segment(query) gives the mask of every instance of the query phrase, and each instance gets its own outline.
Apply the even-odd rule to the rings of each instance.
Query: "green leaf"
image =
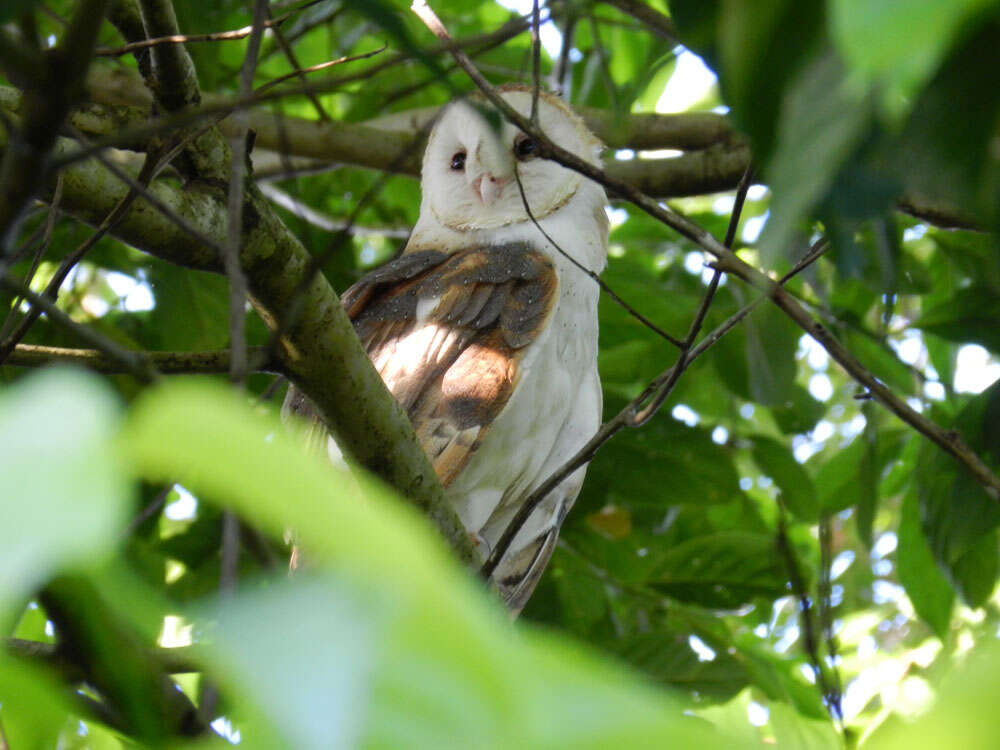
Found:
[[[797,384],[793,384],[786,394],[786,401],[770,406],[771,413],[782,432],[786,434],[802,433],[811,431],[826,412],[826,406],[811,395],[808,390]]]
[[[726,532],[688,540],[668,549],[649,576],[648,585],[675,598],[709,607],[734,608],[749,602],[757,596],[781,596],[785,591],[785,570],[776,550],[773,538],[766,535],[741,532]]]
[[[760,437],[754,437],[752,454],[755,462],[764,474],[770,477],[780,490],[783,501],[789,510],[799,519],[812,523],[818,521],[820,508],[815,486],[809,474],[795,458],[788,447],[772,439]]]
[[[149,281],[155,300],[155,306],[150,313],[150,326],[156,334],[156,340],[150,343],[157,348],[169,350],[193,350],[221,348],[227,346],[229,339],[229,310],[228,281],[222,276],[154,263],[149,272]]]
[[[660,507],[682,504],[704,505],[728,502],[739,495],[739,477],[733,465],[732,451],[711,441],[710,432],[702,428],[689,427],[662,413],[641,429],[623,431],[604,446],[590,466],[596,483],[601,483],[605,492],[610,493],[617,502],[631,508]],[[599,490],[595,484],[588,492]]]
[[[949,629],[950,619],[954,598],[954,591],[935,561],[920,525],[919,507],[913,492],[906,494],[902,505],[896,556],[899,578],[918,615],[930,625],[939,638],[945,640]]]
[[[662,683],[698,693],[706,699],[722,701],[727,700],[744,688],[748,681],[747,673],[740,661],[729,654],[716,652],[711,658],[696,653],[689,644],[690,634],[661,626],[653,632],[636,634],[616,641],[614,648],[616,654]]]
[[[996,124],[1000,111],[1000,94],[994,85],[1000,61],[1000,19],[989,13],[984,23],[967,35],[960,46],[952,52],[913,106],[909,119],[893,149],[892,167],[908,192],[948,206],[960,206],[965,213],[983,217],[986,222],[996,219],[996,188],[1000,167],[990,151],[996,135]],[[954,117],[955,112],[966,113],[961,117]]]
[[[108,541],[118,534],[130,504],[131,491],[110,443],[118,419],[119,407],[110,389],[99,378],[71,370],[50,370],[26,379],[2,394],[0,401],[0,548],[0,616],[53,573],[66,566],[94,561],[107,554]]]
[[[1000,504],[949,455],[927,441],[922,442],[915,477],[923,529],[935,558],[968,603],[981,602],[995,584],[997,572],[995,531],[1000,524]],[[971,400],[955,421],[954,427],[973,451],[997,459],[997,447],[993,440],[995,406],[1000,397],[1000,382]]]
[[[48,674],[34,665],[16,660],[9,656],[4,648],[0,653],[0,716],[6,746],[12,748],[50,748],[60,746],[58,736],[72,714],[68,700],[62,697],[65,689]]]
[[[871,111],[870,104],[846,87],[842,65],[833,55],[828,53],[813,60],[790,85],[783,105],[775,152],[766,169],[772,191],[771,215],[759,240],[766,265],[773,265],[777,259],[785,257],[802,222],[826,196],[841,168],[858,147],[869,126]]]
[[[964,22],[977,11],[988,6],[988,0],[832,0],[829,5],[831,32],[839,48],[852,67],[868,76],[889,84],[903,96],[913,94],[934,70]],[[884,33],[890,27],[893,33]]]
[[[205,657],[224,677],[234,694],[240,696],[240,720],[257,722],[264,717],[288,746],[307,748],[355,748],[369,718],[366,714],[381,649],[386,654],[386,624],[389,601],[333,578],[304,577],[290,584],[242,594],[236,601],[208,609],[206,620],[216,622]],[[477,707],[470,695],[465,707],[474,711]],[[256,737],[255,746],[265,747],[264,738]],[[243,733],[252,736],[262,730],[256,727]],[[471,714],[468,721],[483,717]]]
[[[989,748],[996,745],[996,716],[995,697],[1000,691],[1000,650],[995,643],[987,643],[970,653],[960,667],[946,677],[937,692],[937,701],[913,722],[888,722],[865,743],[875,750],[927,750],[944,747]]]
[[[952,297],[929,308],[913,323],[914,326],[952,342],[977,342],[996,353],[1000,353],[1000,296],[995,289],[976,284],[970,287],[959,290]]]
[[[769,707],[769,718],[776,745],[780,747],[795,748],[799,750],[840,750],[844,745],[843,739],[839,736],[831,721],[804,718],[790,706],[779,703],[772,703]]]
[[[711,357],[723,382],[736,394],[766,406],[786,406],[793,390],[797,367],[795,356],[801,332],[773,305],[762,306],[757,308],[742,324],[731,332],[714,347]]]
[[[997,585],[998,572],[1000,574],[1000,549],[998,549],[998,534],[996,528],[990,533],[985,534],[971,546],[971,548],[958,558],[951,567],[952,576],[957,590],[967,604],[973,608],[985,606]]]
[[[196,492],[219,498],[243,517],[276,534],[292,526],[314,571],[312,580],[273,581],[266,596],[251,596],[216,611],[222,625],[208,648],[227,679],[248,697],[240,715],[261,732],[249,732],[244,741],[256,746],[325,747],[356,735],[364,746],[434,748],[450,745],[456,737],[486,737],[500,747],[605,747],[619,742],[638,747],[713,741],[702,726],[688,720],[670,699],[569,646],[529,631],[511,639],[505,614],[457,567],[424,519],[392,498],[383,487],[360,475],[350,475],[304,450],[271,415],[257,413],[230,390],[214,383],[174,382],[146,394],[134,408],[121,444],[138,469],[151,476],[173,478]],[[304,703],[295,688],[308,673],[326,676],[328,669],[313,669],[317,663],[339,672],[315,699]],[[245,666],[262,649],[269,650],[267,671]],[[345,698],[349,708],[337,712],[322,696]],[[304,617],[310,619],[292,627],[291,620]],[[331,638],[324,622],[339,636]]]
[[[4,4],[0,7],[0,24],[5,23],[13,19],[20,14],[32,11],[35,5],[39,4],[40,0],[5,0]]]
[[[736,125],[751,136],[755,157],[767,163],[775,146],[775,135],[779,130],[779,119],[783,121],[788,91],[793,88],[803,68],[823,44],[823,4],[788,0],[761,0],[752,4],[735,0],[724,0],[718,31],[721,63],[720,82],[724,98],[731,108]]]
[[[815,484],[817,488],[819,504],[825,512],[835,513],[863,502],[876,492],[870,447],[864,434],[858,436],[846,447],[840,449],[825,463],[817,470]]]

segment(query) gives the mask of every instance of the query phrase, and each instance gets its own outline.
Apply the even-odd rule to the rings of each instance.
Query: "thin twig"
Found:
[[[57,178],[56,185],[46,220],[41,228],[41,237],[38,242],[32,262],[24,278],[25,285],[30,287],[52,238],[53,231],[60,212],[59,207],[61,202],[64,182],[61,172]],[[22,300],[15,298],[6,318],[0,329],[0,340],[6,340],[13,327],[17,312],[20,307]],[[12,257],[12,263],[6,264],[0,259],[0,275],[4,275],[9,267],[14,265],[17,261]],[[31,240],[25,247],[25,252],[30,246]],[[2,352],[0,352],[0,364],[3,360]]]
[[[343,64],[370,58],[379,54],[386,50],[388,46],[383,46],[370,51],[349,56],[345,56],[304,68],[298,68],[292,72],[271,80],[254,90],[252,95],[248,93],[244,94],[242,98],[249,100],[251,96],[262,102],[260,96],[265,92],[292,78],[298,77],[302,78],[306,74],[323,70]],[[307,96],[312,96],[323,91],[304,83],[300,91]]]
[[[245,382],[247,371],[246,330],[247,282],[240,263],[240,253],[242,245],[242,225],[248,158],[247,140],[248,130],[245,111],[235,114],[236,132],[230,139],[230,175],[227,197],[227,234],[222,260],[230,288],[230,345],[232,352],[230,367],[230,378],[233,383],[241,385]],[[240,95],[245,96],[251,92],[260,47],[260,43],[268,12],[267,0],[256,0],[254,5],[253,26],[240,74]]]
[[[272,27],[272,33],[283,53],[296,75],[304,84],[308,81],[293,47],[282,30],[277,24]],[[311,93],[307,95],[321,121],[330,121],[329,116],[316,94]],[[258,65],[262,57],[258,53]],[[271,13],[269,8],[268,16],[271,20]],[[296,12],[303,9],[299,8]],[[309,5],[315,4],[311,2]]]
[[[52,301],[42,295],[38,294],[7,277],[0,277],[0,286],[11,293],[21,295],[34,307],[45,313],[52,322],[74,335],[82,341],[98,350],[141,381],[146,383],[154,381],[158,375],[152,363],[144,353],[125,349],[107,337],[73,320]]]
[[[191,35],[177,34],[164,36],[132,42],[116,48],[100,47],[96,50],[95,55],[103,57],[119,57],[145,49],[161,45],[226,41],[243,39],[251,35],[254,27],[250,25],[242,28],[228,31]],[[278,32],[281,25],[293,15],[321,1],[313,0],[311,2],[275,18],[264,21],[264,27],[272,29]]]
[[[601,290],[633,317],[662,338],[676,347],[683,348],[683,342],[662,329],[639,312],[617,294],[607,283],[603,281],[595,271],[589,269],[560,247],[541,226],[534,215],[528,203],[517,168],[515,163],[515,177],[522,201],[523,206],[530,220],[544,237],[560,254],[597,284]]]
[[[83,367],[102,374],[126,374],[132,371],[118,360],[110,357],[100,350],[25,344],[18,344],[3,364],[7,366],[36,368],[57,364],[71,364]],[[229,372],[231,355],[228,349],[214,351],[145,351],[140,353],[163,375],[198,374],[223,374]],[[280,372],[280,366],[277,361],[264,359],[265,347],[257,346],[248,349],[249,358],[258,364],[255,372]]]
[[[526,498],[494,546],[486,562],[481,569],[481,574],[488,579],[504,556],[518,533],[539,504],[568,476],[591,460],[600,448],[624,427],[638,427],[648,422],[665,401],[683,373],[691,363],[736,324],[734,323],[714,337],[710,334],[711,343],[691,349],[692,345],[699,332],[708,308],[712,301],[718,278],[717,272],[695,315],[685,340],[681,343],[678,358],[671,368],[649,384],[643,392],[610,421],[603,424],[596,434],[578,452],[551,475]],[[740,193],[735,201],[725,239],[729,244],[733,241],[748,189],[752,181],[752,172],[748,169],[741,182]],[[531,217],[536,226],[564,256],[570,257],[556,245]],[[525,197],[522,188],[522,199],[528,212],[532,216]]]
[[[121,534],[122,539],[130,538],[139,528],[157,513],[158,513],[165,503],[167,498],[174,489],[175,483],[171,482],[160,489],[154,497],[129,523],[125,529]]]
[[[776,536],[776,545],[785,562],[793,593],[799,605],[801,628],[803,643],[816,683],[820,690],[824,704],[841,731],[843,730],[843,715],[841,709],[839,692],[824,663],[817,628],[814,609],[793,547],[787,533],[787,519],[784,505],[779,496],[778,501],[778,521]]]
[[[838,648],[833,629],[831,572],[833,553],[832,516],[828,513],[823,513],[819,523],[820,571],[817,590],[819,622],[826,649],[830,674],[830,693],[829,700],[832,712],[842,724],[843,719],[842,700],[843,691],[840,673],[837,662],[838,656]]]
[[[533,0],[531,36],[532,48],[532,100],[530,114],[530,120],[535,127],[539,126],[538,115],[538,103],[540,88],[540,31],[539,8],[539,0]]]
[[[105,218],[97,229],[80,245],[63,259],[42,294],[51,300],[55,300],[61,286],[72,270],[97,243],[122,220],[138,196],[141,188],[145,188],[157,173],[158,165],[166,163],[160,160],[157,152],[152,151],[147,154],[137,179],[128,192]],[[0,364],[4,363],[13,350],[24,337],[37,320],[41,312],[37,307],[32,306],[12,333],[0,345]]]

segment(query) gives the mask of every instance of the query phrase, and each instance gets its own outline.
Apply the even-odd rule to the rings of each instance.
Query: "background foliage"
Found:
[[[677,746],[884,747],[994,744],[991,698],[999,687],[998,500],[949,456],[876,403],[776,307],[764,304],[686,371],[661,413],[643,429],[623,431],[599,451],[548,571],[517,625],[513,627],[414,514],[373,481],[347,478],[305,452],[277,425],[271,374],[251,374],[245,396],[236,396],[209,376],[185,376],[150,390],[130,377],[0,368],[0,618],[10,639],[0,657],[0,747],[93,747],[205,743],[205,723],[231,742],[260,747],[542,747]],[[832,249],[786,287],[883,383],[938,425],[955,430],[995,472],[1000,462],[1000,155],[1000,10],[985,0],[902,2],[650,2],[663,27],[636,19],[634,2],[543,2],[542,74],[575,105],[629,114],[682,110],[723,112],[751,146],[757,173],[736,238],[741,259],[781,275],[822,235]],[[219,350],[230,343],[226,279],[177,267],[106,237],[74,268],[57,301],[71,316],[132,350]],[[659,326],[683,336],[712,274],[700,248],[627,204],[613,203],[608,284]],[[315,97],[283,97],[267,105],[277,115],[355,122],[448,101],[473,87],[446,55],[413,60]],[[291,16],[281,27],[302,66],[379,49],[431,48],[431,37],[402,3],[322,0]],[[394,174],[356,218],[360,229],[322,267],[337,291],[400,250],[420,204],[417,181]],[[609,300],[601,299],[600,365],[609,417],[672,363],[677,351]],[[344,220],[384,174],[347,164],[258,179],[335,222]],[[62,259],[93,231],[66,215],[53,217],[50,242],[40,244],[50,212],[39,205],[24,224],[14,246],[40,248],[31,286],[40,292]],[[234,93],[246,42],[188,44],[204,92]],[[246,3],[174,1],[180,28],[188,35],[240,28],[251,22]],[[494,1],[433,3],[456,39],[493,31],[515,15]],[[490,81],[531,80],[530,33],[474,54]],[[671,205],[721,239],[735,200],[732,192],[674,198]],[[5,4],[0,22],[30,18],[51,46],[75,2]],[[223,508],[237,512],[242,528],[237,587],[220,587]],[[725,278],[707,315],[707,331],[758,296],[734,278]],[[314,254],[329,246],[330,232],[282,207],[282,219]],[[293,70],[273,35],[267,35],[255,78],[258,85]],[[285,579],[287,528],[294,528],[315,557],[305,575]],[[24,343],[73,347],[79,342],[42,316]],[[675,156],[622,148],[608,154],[609,163]],[[252,315],[247,340],[265,344],[266,326]],[[10,270],[30,278],[33,252]],[[10,294],[0,300],[13,323],[20,315]],[[123,43],[108,24],[99,43]],[[126,56],[97,66],[135,66]]]

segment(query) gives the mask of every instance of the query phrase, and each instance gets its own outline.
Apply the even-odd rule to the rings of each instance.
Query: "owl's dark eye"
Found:
[[[466,151],[458,151],[451,157],[450,167],[452,170],[459,171],[464,170],[466,159]]]
[[[523,161],[533,158],[536,154],[537,148],[535,141],[528,137],[522,135],[515,140],[514,147],[514,153],[517,159]]]

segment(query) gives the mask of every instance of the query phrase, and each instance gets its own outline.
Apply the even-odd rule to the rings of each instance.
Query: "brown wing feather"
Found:
[[[404,255],[368,275],[344,294],[342,300],[366,349],[393,395],[406,408],[417,434],[442,483],[447,486],[463,468],[514,391],[518,378],[518,368],[527,346],[537,338],[552,311],[557,294],[557,278],[550,260],[524,243],[471,248],[451,254],[428,251]]]

